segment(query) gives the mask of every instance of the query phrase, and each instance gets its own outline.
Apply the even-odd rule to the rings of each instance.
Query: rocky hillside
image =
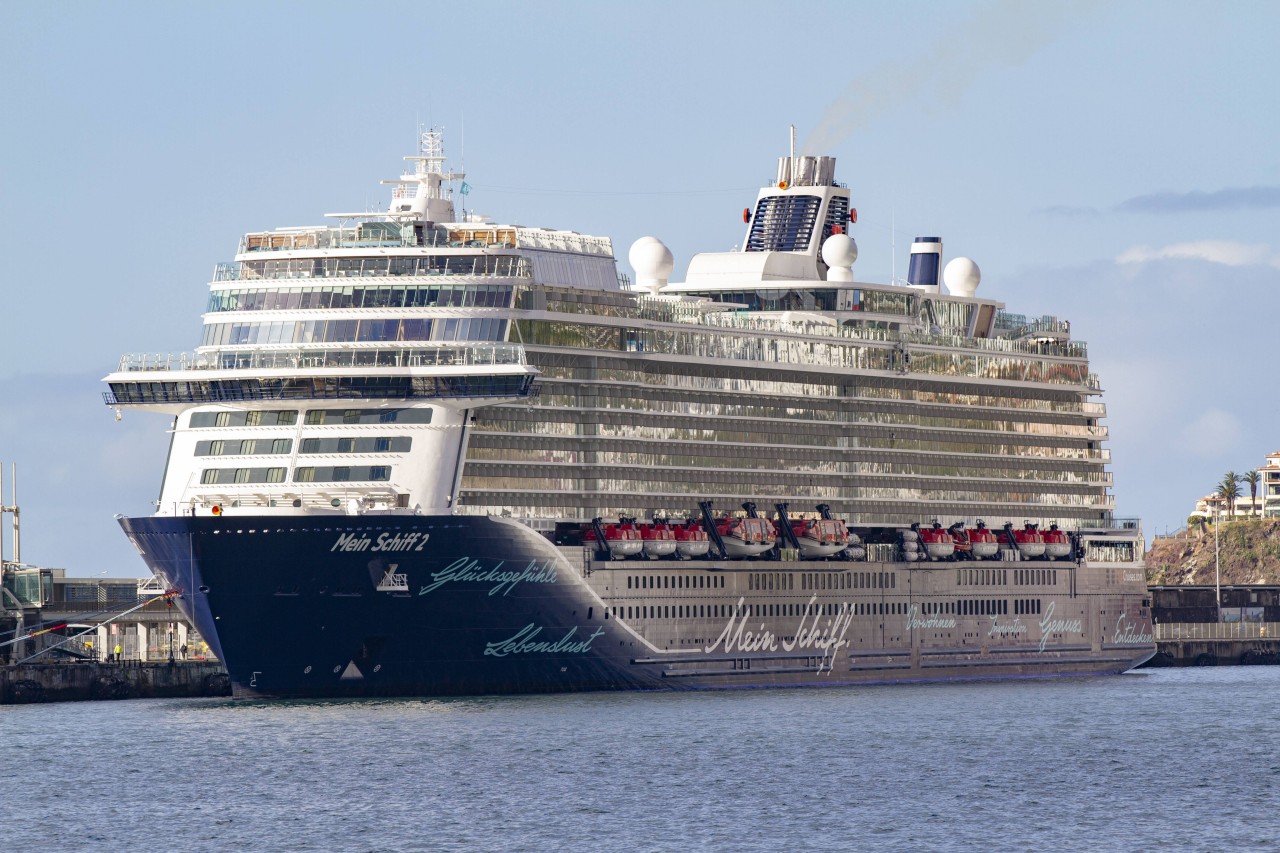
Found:
[[[1280,519],[1244,518],[1222,522],[1218,531],[1221,584],[1280,584]],[[1203,529],[1195,528],[1172,537],[1155,539],[1146,556],[1147,577],[1151,584],[1214,584],[1215,536],[1211,523]]]

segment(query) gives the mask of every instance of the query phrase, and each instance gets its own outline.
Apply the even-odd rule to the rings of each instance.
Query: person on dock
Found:
[[[112,660],[115,662],[120,662],[122,659],[122,648],[121,643],[117,642],[114,647],[113,651]]]
[[[180,654],[182,660],[186,660],[188,651],[188,646],[184,643],[180,648]]]

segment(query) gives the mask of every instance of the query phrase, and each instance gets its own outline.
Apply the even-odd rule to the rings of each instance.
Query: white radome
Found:
[[[946,264],[943,274],[943,280],[948,290],[951,295],[971,297],[975,295],[981,279],[981,273],[977,264],[968,257],[956,257]]]
[[[823,242],[821,252],[823,261],[830,267],[850,268],[856,262],[858,255],[857,245],[853,238],[845,234],[833,234]]]
[[[655,237],[645,236],[635,241],[629,249],[628,259],[636,276],[636,284],[640,287],[646,287],[655,292],[665,284],[674,268],[674,258],[668,247]]]
[[[833,234],[825,239],[820,249],[823,261],[828,265],[827,281],[846,282],[853,281],[852,265],[856,261],[858,253],[856,243],[850,236],[843,234]]]

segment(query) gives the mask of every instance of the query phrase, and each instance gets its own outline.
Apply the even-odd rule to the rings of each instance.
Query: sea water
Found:
[[[0,707],[0,828],[12,850],[514,851],[853,850],[1275,850],[1280,792],[1280,666],[1139,671],[1119,677],[683,693],[628,693],[381,701],[241,702],[226,700],[149,700]]]

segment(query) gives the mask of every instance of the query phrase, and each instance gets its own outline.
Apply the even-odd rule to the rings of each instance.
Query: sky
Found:
[[[244,232],[324,222],[324,212],[381,207],[421,124],[443,127],[451,164],[467,171],[469,209],[502,221],[610,236],[624,273],[633,240],[655,235],[673,250],[678,281],[694,252],[730,250],[742,239],[741,211],[773,176],[794,124],[799,151],[833,156],[858,210],[856,279],[880,283],[903,274],[912,237],[940,235],[946,257],[971,256],[983,270],[979,295],[1003,301],[1011,312],[1069,319],[1105,389],[1118,515],[1142,517],[1147,535],[1175,530],[1228,470],[1248,471],[1280,448],[1280,395],[1273,390],[1280,322],[1280,132],[1280,4],[1165,2],[549,2],[461,4],[241,3],[0,3],[0,222],[10,250],[0,272],[0,448],[6,505],[16,463],[24,563],[65,568],[71,576],[147,574],[113,518],[151,512],[167,454],[166,416],[127,411],[119,423],[102,401],[103,379],[124,353],[192,351],[215,263],[230,261]]]

